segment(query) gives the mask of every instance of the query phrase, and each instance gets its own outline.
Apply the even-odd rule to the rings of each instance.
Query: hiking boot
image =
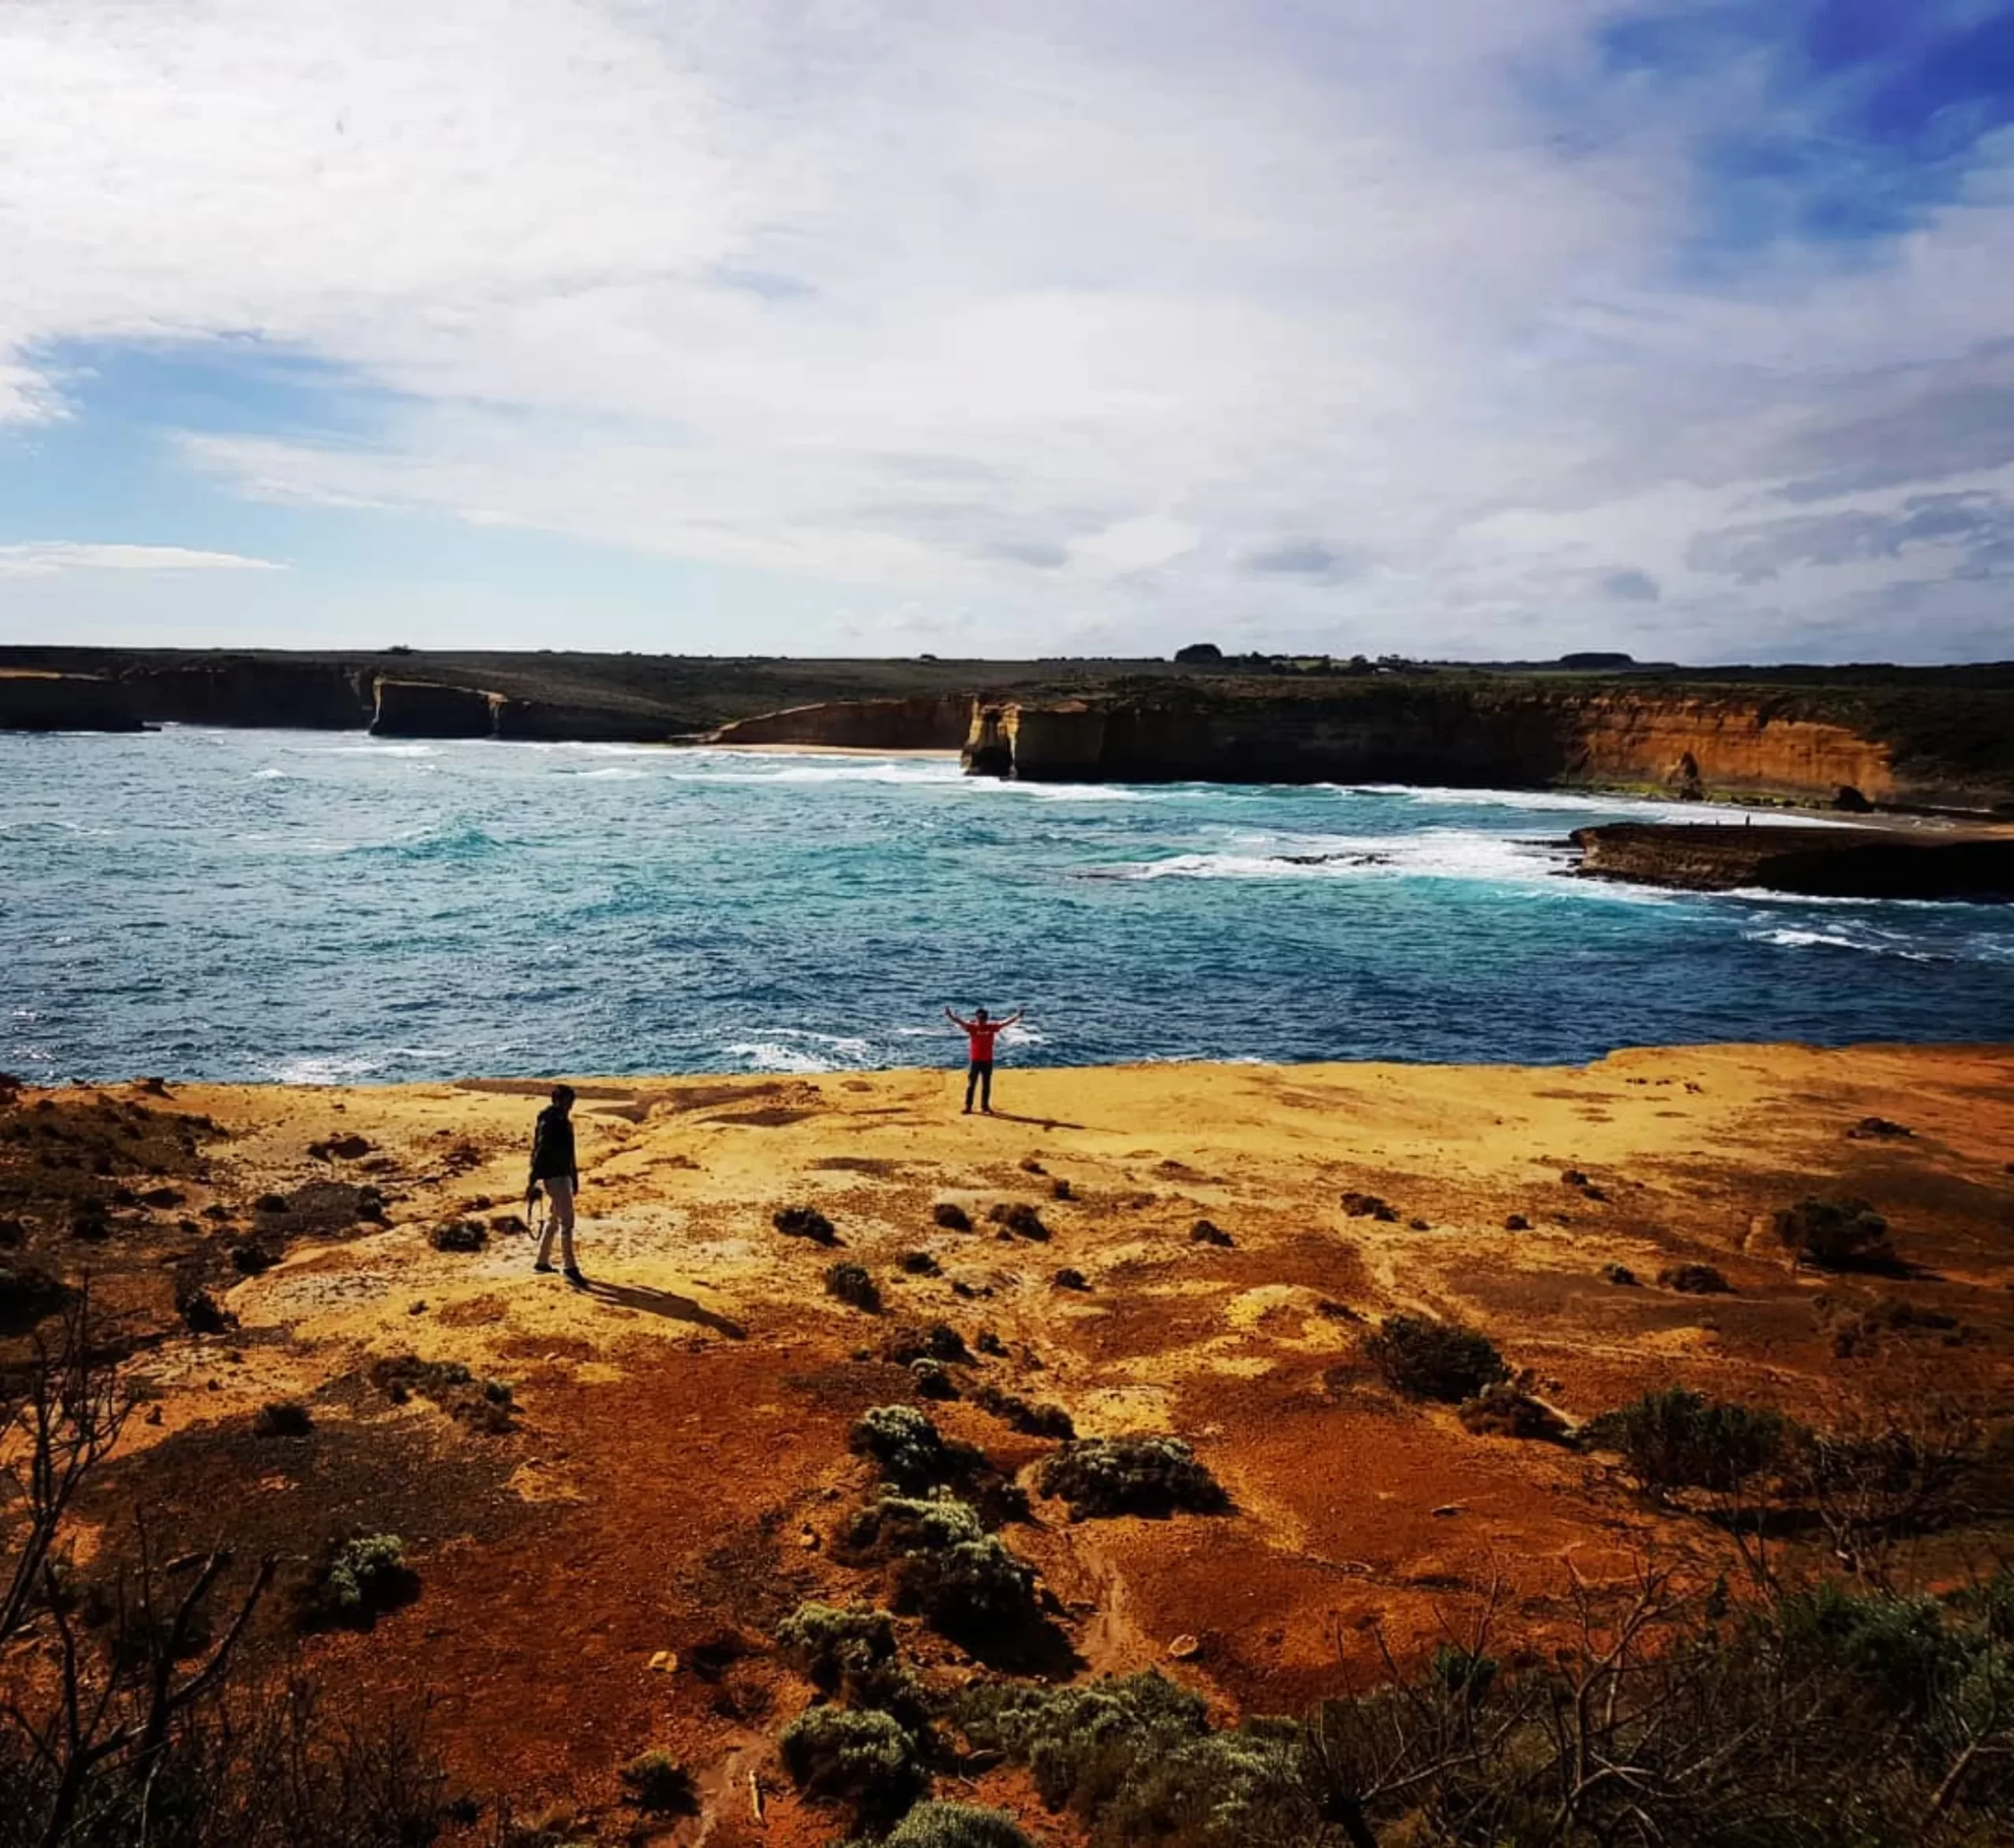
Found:
[[[535,1272],[543,1274],[551,1274],[555,1268],[549,1262],[541,1260],[535,1262],[532,1267]]]
[[[577,1289],[586,1288],[587,1281],[580,1270],[577,1267],[566,1267],[564,1271],[565,1278],[570,1285]]]

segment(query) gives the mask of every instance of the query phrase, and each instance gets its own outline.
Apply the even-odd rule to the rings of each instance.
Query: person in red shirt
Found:
[[[982,1113],[990,1114],[990,1089],[994,1065],[994,1044],[998,1032],[1022,1019],[1024,1008],[1003,1019],[990,1019],[986,1008],[979,1007],[970,1020],[960,1018],[947,1007],[945,1016],[968,1036],[969,1058],[964,1112],[972,1112],[976,1090],[979,1098]]]

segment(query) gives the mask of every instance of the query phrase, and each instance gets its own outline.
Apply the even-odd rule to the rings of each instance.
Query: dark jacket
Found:
[[[558,1177],[578,1182],[574,1128],[569,1116],[555,1105],[540,1111],[537,1119],[532,1152],[530,1179],[535,1182]]]

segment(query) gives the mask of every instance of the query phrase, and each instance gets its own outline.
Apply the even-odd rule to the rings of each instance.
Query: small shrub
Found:
[[[899,1267],[906,1275],[933,1277],[941,1274],[941,1265],[931,1254],[925,1251],[914,1250],[902,1254],[898,1261]]]
[[[1621,1263],[1612,1262],[1603,1266],[1600,1274],[1603,1279],[1612,1285],[1620,1287],[1638,1287],[1639,1280],[1632,1271]]]
[[[1732,1287],[1717,1267],[1702,1263],[1689,1262],[1660,1269],[1656,1279],[1659,1285],[1681,1293],[1712,1294],[1732,1293]]]
[[[1075,1686],[1046,1688],[1013,1683],[983,1684],[967,1690],[956,1707],[958,1722],[972,1743],[1029,1766],[1041,1801],[1053,1810],[1073,1802],[1092,1813],[1113,1795],[1134,1765],[1171,1753],[1208,1735],[1208,1706],[1201,1697],[1151,1671]]]
[[[1504,1229],[1508,1231],[1524,1231],[1530,1229],[1530,1223],[1526,1215],[1518,1212],[1507,1214],[1504,1221]]]
[[[1188,1444],[1175,1437],[1149,1436],[1074,1440],[1045,1462],[1037,1480],[1042,1494],[1064,1498],[1073,1519],[1132,1514],[1160,1517],[1182,1511],[1209,1514],[1226,1510],[1229,1499],[1206,1467],[1197,1460]]]
[[[910,1325],[894,1330],[888,1337],[882,1349],[886,1358],[897,1364],[907,1366],[923,1358],[943,1363],[968,1363],[972,1357],[961,1336],[949,1325],[941,1322],[923,1327]]]
[[[444,1221],[435,1226],[430,1236],[430,1243],[435,1250],[444,1252],[472,1253],[483,1250],[488,1241],[487,1230],[479,1222],[471,1219]]]
[[[870,1274],[859,1263],[843,1260],[829,1266],[824,1274],[823,1283],[827,1294],[865,1313],[879,1314],[882,1306],[879,1289]]]
[[[898,1651],[890,1614],[877,1610],[843,1609],[813,1601],[801,1605],[780,1624],[776,1637],[784,1660],[828,1695],[839,1695],[849,1684],[871,1681],[885,1674],[896,1662]]]
[[[891,1819],[902,1814],[925,1791],[928,1784],[915,1737],[891,1715],[876,1710],[819,1706],[810,1710],[784,1731],[779,1743],[784,1769],[805,1796],[816,1800],[850,1802],[868,1818]]]
[[[920,1396],[933,1400],[948,1400],[957,1398],[957,1388],[942,1363],[924,1356],[909,1363],[909,1370]]]
[[[234,1269],[242,1275],[255,1277],[264,1274],[278,1262],[278,1257],[266,1248],[255,1242],[247,1242],[231,1246],[229,1255]]]
[[[1777,1212],[1772,1222],[1779,1240],[1798,1262],[1807,1262],[1824,1269],[1839,1270],[1857,1267],[1891,1267],[1897,1258],[1886,1221],[1863,1200],[1834,1201],[1809,1196],[1793,1207]]]
[[[219,1334],[236,1326],[236,1318],[220,1308],[208,1291],[192,1284],[177,1289],[176,1306],[187,1328],[197,1334]]]
[[[1474,1434],[1555,1442],[1564,1437],[1566,1428],[1562,1419],[1535,1399],[1502,1381],[1485,1387],[1481,1393],[1462,1403],[1456,1415],[1463,1427]]]
[[[963,1208],[953,1202],[939,1202],[932,1208],[932,1221],[939,1228],[967,1233],[972,1230],[972,1222],[968,1214]]]
[[[1368,1218],[1381,1223],[1395,1223],[1398,1216],[1395,1209],[1381,1197],[1369,1193],[1352,1190],[1342,1194],[1341,1204],[1345,1215],[1352,1218]]]
[[[971,1395],[972,1403],[990,1415],[1003,1420],[1016,1430],[1027,1435],[1068,1440],[1075,1437],[1074,1425],[1069,1414],[1058,1405],[1033,1404],[1018,1396],[988,1385]]]
[[[290,1203],[286,1196],[277,1193],[267,1193],[259,1197],[254,1203],[255,1211],[265,1214],[280,1214],[290,1211]]]
[[[332,1625],[368,1629],[378,1616],[411,1602],[419,1595],[419,1577],[404,1564],[404,1543],[397,1535],[360,1535],[330,1544],[303,1594],[301,1614],[304,1625]]]
[[[302,1437],[310,1434],[313,1428],[313,1420],[306,1407],[295,1400],[275,1400],[264,1405],[255,1416],[252,1427],[254,1435],[263,1437]]]
[[[975,1806],[934,1800],[917,1804],[882,1840],[879,1848],[1036,1848],[1031,1839],[1006,1812]]]
[[[919,1489],[945,1480],[954,1471],[955,1454],[928,1415],[909,1406],[893,1405],[872,1407],[855,1423],[850,1444],[854,1453],[871,1457],[889,1481],[904,1488]]]
[[[784,1236],[805,1238],[829,1247],[839,1242],[831,1220],[817,1208],[806,1205],[795,1205],[778,1209],[773,1215],[773,1226]]]
[[[1253,1843],[1310,1842],[1337,1839],[1331,1817],[1324,1819],[1320,1772],[1309,1756],[1305,1730],[1292,1722],[1257,1719],[1235,1729],[1212,1732],[1199,1698],[1153,1673],[1083,1686],[1050,1689],[973,1689],[960,1706],[968,1734],[1031,1767],[1039,1795],[1053,1809],[1068,1804],[1089,1822],[1090,1839],[1108,1848],[1160,1843],[1166,1848],[1251,1848]]]
[[[990,1209],[987,1218],[1010,1234],[1036,1242],[1047,1242],[1051,1234],[1034,1207],[1024,1201],[997,1204]]]
[[[1656,1493],[1688,1487],[1728,1492],[1780,1463],[1793,1428],[1780,1412],[1717,1402],[1683,1387],[1675,1386],[1640,1398],[1592,1421],[1582,1433],[1588,1446],[1621,1452],[1627,1470],[1640,1487]]]
[[[1052,1181],[1051,1190],[1052,1197],[1060,1201],[1069,1201],[1074,1198],[1072,1184],[1066,1179],[1057,1178]]]
[[[1007,1638],[1041,1621],[1035,1593],[1035,1574],[994,1535],[985,1534],[943,1547],[920,1547],[901,1556],[893,1580],[895,1607],[920,1614],[942,1635],[968,1643]]]
[[[1234,1245],[1233,1238],[1208,1219],[1199,1219],[1192,1226],[1190,1238],[1192,1241],[1226,1248]]]
[[[465,1364],[453,1361],[424,1361],[408,1352],[380,1359],[371,1365],[369,1378],[393,1404],[405,1404],[415,1392],[430,1400],[452,1418],[486,1435],[509,1433],[515,1407],[512,1388],[504,1381],[475,1377]]]
[[[1454,1404],[1477,1396],[1488,1386],[1507,1377],[1509,1371],[1495,1345],[1477,1330],[1428,1318],[1401,1315],[1387,1319],[1363,1343],[1363,1355],[1389,1387],[1408,1396]]]
[[[0,1266],[0,1333],[23,1333],[61,1308],[70,1293],[59,1279],[38,1267],[28,1264]]]
[[[883,1495],[854,1514],[848,1529],[847,1544],[851,1551],[866,1555],[891,1558],[924,1551],[944,1550],[983,1538],[986,1531],[977,1510],[968,1503],[949,1496],[909,1496]]]
[[[1067,1267],[1057,1270],[1054,1274],[1052,1281],[1055,1288],[1075,1292],[1087,1292],[1090,1287],[1083,1272],[1074,1267]]]
[[[1496,1680],[1499,1665],[1494,1658],[1457,1645],[1444,1643],[1437,1649],[1430,1665],[1431,1678],[1448,1693],[1480,1706]]]
[[[629,1802],[647,1815],[662,1816],[694,1814],[699,1808],[693,1777],[683,1764],[663,1750],[654,1750],[641,1754],[622,1768],[620,1776]]]
[[[1899,1123],[1878,1116],[1865,1116],[1846,1133],[1850,1139],[1883,1139],[1913,1138],[1913,1131]]]

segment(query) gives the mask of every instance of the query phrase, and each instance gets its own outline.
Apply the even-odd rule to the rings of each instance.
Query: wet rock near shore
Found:
[[[2014,833],[1950,833],[1828,826],[1623,823],[1573,830],[1571,840],[1581,855],[1577,876],[1695,891],[1763,890],[1811,896],[2014,902]]]

